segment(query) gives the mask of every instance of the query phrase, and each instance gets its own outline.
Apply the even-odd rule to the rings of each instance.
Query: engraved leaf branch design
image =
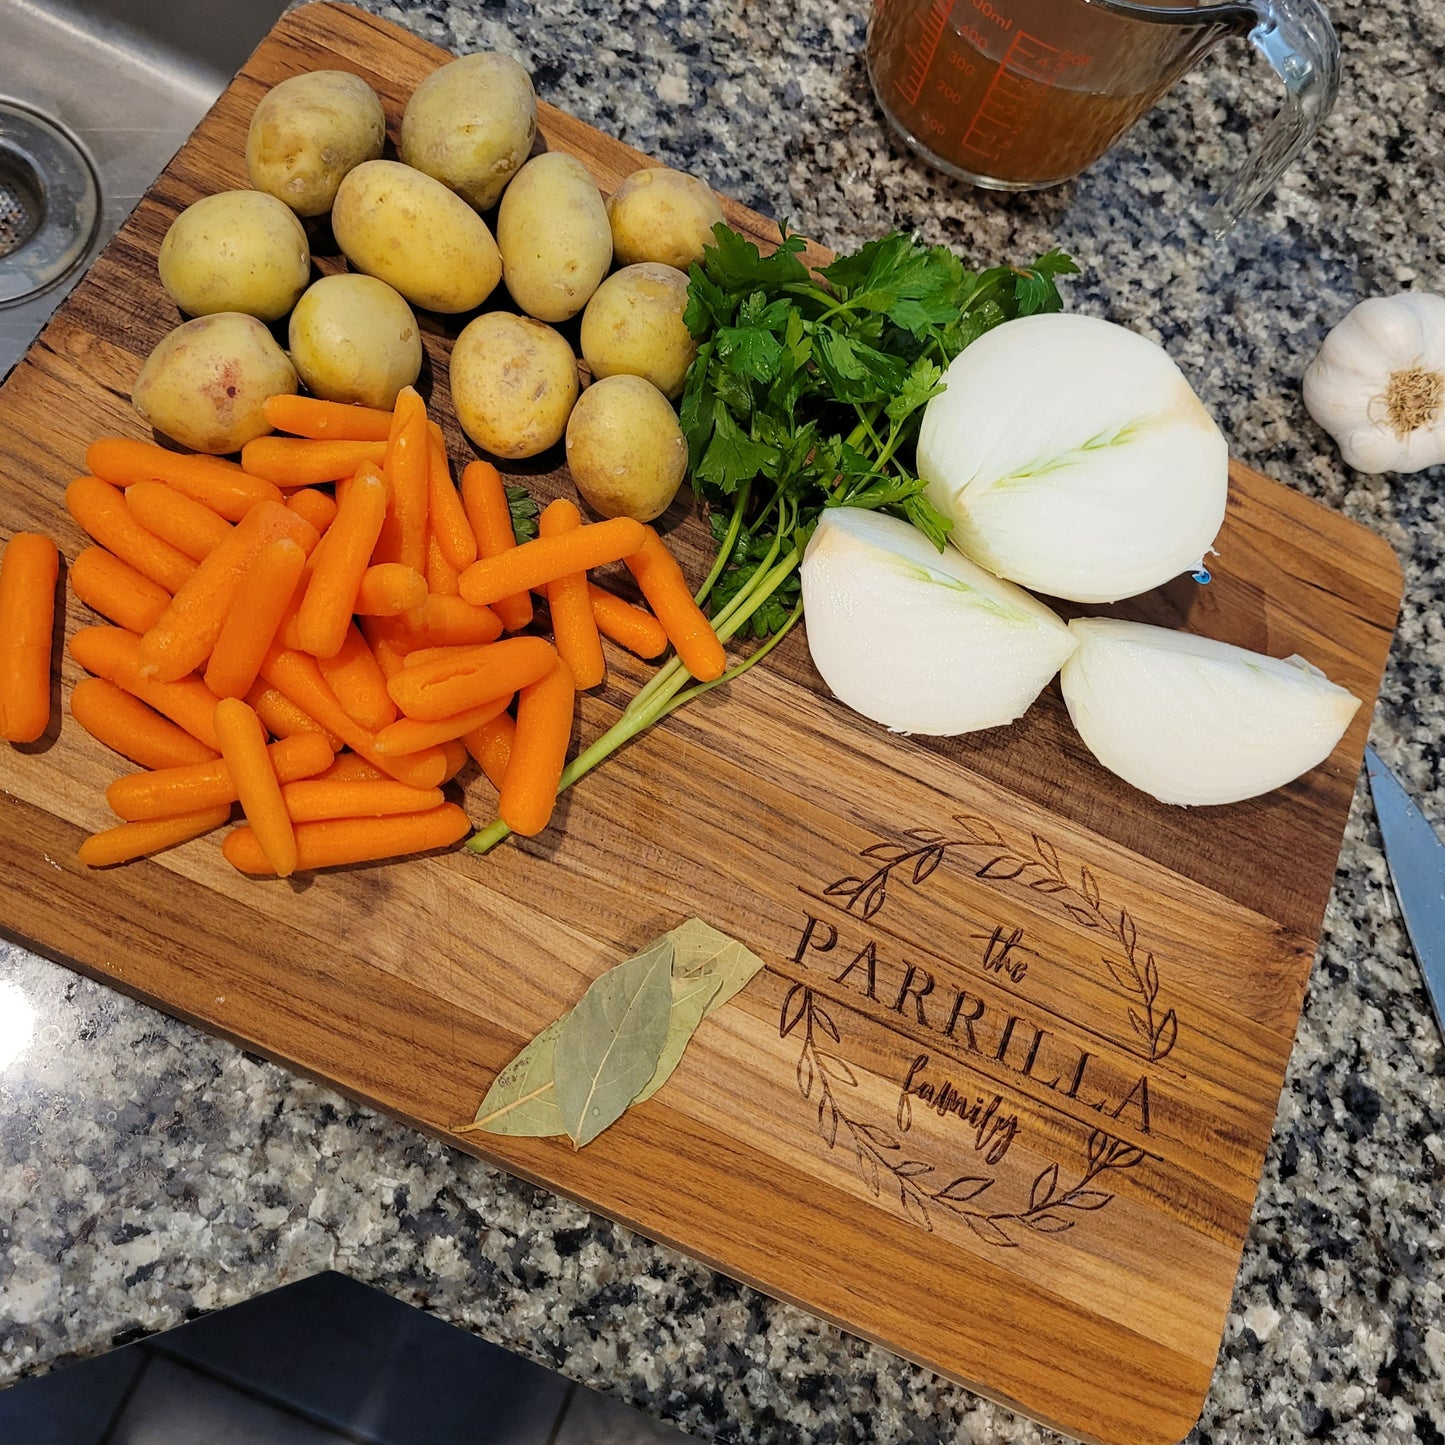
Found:
[[[951,836],[926,829],[905,830],[902,843],[882,841],[862,850],[860,856],[877,865],[862,877],[847,876],[825,887],[824,896],[841,899],[845,911],[856,913],[866,921],[874,917],[886,902],[889,884],[897,877],[906,885],[918,886],[930,876],[950,852],[976,849],[991,855],[972,870],[976,878],[1015,882],[1035,893],[1054,898],[1075,922],[1105,935],[1123,951],[1122,959],[1107,952],[1100,957],[1112,980],[1128,1001],[1128,1018],[1143,1056],[1153,1063],[1164,1059],[1177,1044],[1178,1020],[1175,1008],[1159,1008],[1160,975],[1154,953],[1139,946],[1135,921],[1126,909],[1113,907],[1103,901],[1097,879],[1087,865],[1078,865],[1075,883],[1054,845],[1040,834],[1031,833],[1032,852],[1011,846],[993,823],[974,815],[957,814],[952,819],[958,830]]]
[[[904,1216],[926,1231],[933,1232],[933,1210],[942,1207],[958,1217],[983,1243],[1002,1248],[1017,1248],[1019,1229],[1041,1234],[1062,1234],[1078,1222],[1077,1215],[1102,1209],[1114,1199],[1114,1193],[1093,1186],[1108,1171],[1134,1168],[1145,1158],[1143,1149],[1097,1128],[1089,1136],[1086,1167],[1076,1183],[1061,1185],[1061,1167],[1056,1161],[1042,1169],[1031,1185],[1027,1205],[1013,1210],[991,1211],[973,1204],[997,1183],[990,1175],[959,1175],[940,1183],[944,1173],[926,1160],[908,1157],[898,1133],[854,1117],[840,1102],[839,1088],[857,1088],[857,1073],[831,1046],[841,1042],[837,1026],[812,989],[794,982],[784,999],[779,1022],[780,1037],[802,1034],[796,1074],[800,1095],[815,1106],[818,1131],[830,1149],[849,1147],[864,1185],[875,1198],[895,1193]]]

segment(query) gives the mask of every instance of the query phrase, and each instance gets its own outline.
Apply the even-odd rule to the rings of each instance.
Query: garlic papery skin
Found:
[[[1300,657],[1275,658],[1185,632],[1113,619],[1083,618],[1068,624],[1080,644],[1062,668],[1061,687],[1070,716],[1085,744],[1103,766],[1161,802],[1184,805],[1225,805],[1265,793],[1309,772],[1331,754],[1359,706],[1359,700]]]
[[[951,541],[989,571],[1052,596],[1087,603],[1109,602],[1144,592],[1188,570],[1210,550],[1224,519],[1228,480],[1228,444],[1180,371],[1162,348],[1122,326],[1083,316],[1055,313],[1007,321],[960,352],[945,374],[946,390],[927,403],[917,447],[917,472],[927,483],[927,497],[954,525]]]
[[[1332,329],[1303,377],[1303,399],[1310,416],[1336,440],[1347,465],[1368,473],[1410,473],[1445,462],[1445,298],[1427,293],[1403,293],[1395,296],[1371,298],[1358,304]]]
[[[1007,724],[1024,713],[1074,649],[1075,640],[1059,616],[1020,588],[995,577],[949,547],[941,553],[910,523],[878,512],[838,506],[824,511],[808,544],[800,567],[806,633],[811,655],[826,684],[841,702],[893,731],[937,735],[954,735]]]

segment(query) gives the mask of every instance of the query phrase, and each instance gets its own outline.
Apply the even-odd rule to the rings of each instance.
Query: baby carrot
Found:
[[[370,467],[357,475],[338,508],[337,515],[313,559],[311,576],[297,614],[298,636],[302,649],[316,656],[335,656],[344,643],[361,582],[381,530],[388,503],[388,483]]]
[[[393,415],[388,411],[290,394],[278,394],[266,399],[263,405],[263,417],[276,430],[307,438],[328,440],[386,441]]]
[[[359,617],[358,623],[383,673],[388,680],[404,667],[406,655],[420,644],[403,617],[387,618],[363,615]]]
[[[82,550],[70,565],[68,575],[71,588],[79,599],[98,613],[120,626],[137,633],[143,633],[163,614],[171,599],[170,593],[102,547],[92,546]]]
[[[476,459],[463,470],[461,493],[465,510],[476,539],[479,559],[495,557],[516,547],[515,531],[503,480],[496,467],[488,462]],[[533,609],[529,593],[524,590],[495,600],[494,606],[507,632],[519,631],[532,621]]]
[[[159,482],[141,481],[131,485],[125,492],[126,505],[140,525],[194,561],[200,562],[232,533],[233,527],[210,508]]]
[[[28,743],[40,739],[49,724],[52,641],[59,562],[58,548],[48,536],[20,531],[11,538],[0,558],[0,736],[11,742]]]
[[[331,766],[318,776],[323,779],[337,781],[357,781],[369,779],[381,779],[389,776],[358,755],[348,750],[337,754]]]
[[[269,649],[297,587],[306,559],[303,549],[290,537],[280,537],[262,547],[244,576],[217,635],[204,675],[204,682],[217,698],[244,698],[254,684],[263,658]]]
[[[79,629],[69,641],[70,654],[86,670],[115,684],[174,722],[214,752],[219,752],[219,741],[215,733],[213,719],[216,698],[198,677],[190,676],[166,683],[145,675],[141,668],[140,639],[134,634],[115,627],[96,626]]]
[[[278,876],[287,877],[296,867],[296,843],[292,824],[281,793],[281,786],[267,748],[264,730],[255,712],[241,700],[227,697],[216,704],[215,725],[222,747],[222,756],[236,789],[237,798],[270,866]]]
[[[423,604],[407,613],[404,620],[414,637],[424,646],[472,645],[494,641],[501,636],[503,629],[500,618],[494,608],[475,606],[458,597],[433,594],[425,598]]]
[[[467,764],[468,754],[465,746],[460,739],[450,739],[438,745],[445,758],[445,769],[442,779],[443,784],[455,778]]]
[[[320,534],[324,534],[334,519],[337,508],[336,500],[316,488],[304,487],[291,492],[285,503],[288,508],[306,519]]]
[[[410,669],[424,663],[441,662],[454,662],[465,667],[473,666],[481,644],[455,644],[433,645],[416,645],[406,652],[403,658],[403,666]]]
[[[295,828],[299,869],[308,870],[383,859],[446,847],[461,840],[471,829],[465,812],[456,804],[446,803],[423,812],[390,817],[343,819],[298,823]],[[261,875],[272,871],[252,830],[244,826],[229,833],[221,846],[224,857],[242,872]]]
[[[375,751],[375,734],[357,723],[347,714],[322,676],[316,660],[306,654],[274,646],[262,666],[262,675],[269,684],[282,692],[326,730],[389,776],[417,787],[439,786],[445,771],[447,758],[440,750],[429,749],[402,757],[387,757]]]
[[[463,741],[467,751],[477,763],[494,787],[500,789],[511,753],[515,732],[515,723],[509,713],[503,713],[464,736]]]
[[[197,568],[194,561],[141,526],[127,507],[122,493],[109,483],[87,476],[72,481],[65,491],[65,504],[74,519],[96,541],[151,580],[172,593],[180,589]]]
[[[559,535],[534,539],[491,557],[482,557],[461,574],[461,595],[473,604],[489,605],[506,596],[545,584],[569,573],[585,571],[614,562],[639,551],[645,541],[645,527],[631,518],[619,517],[579,526]]]
[[[126,775],[112,782],[106,790],[107,802],[118,817],[130,822],[178,815],[237,802],[237,788],[224,757],[207,761]],[[283,784],[313,777],[329,767],[334,756],[320,733],[309,733],[271,743],[267,751],[278,780]]]
[[[380,441],[324,440],[264,436],[246,443],[241,452],[241,465],[248,474],[262,478],[283,489],[288,489],[336,481],[353,476],[365,462],[381,466],[387,445]]]
[[[313,733],[325,738],[334,753],[342,748],[342,741],[323,727],[282,693],[258,679],[247,692],[244,700],[253,708],[272,737],[282,739]]]
[[[86,463],[95,476],[123,488],[141,481],[161,482],[206,505],[227,521],[238,522],[258,501],[280,501],[280,491],[271,483],[250,476],[234,463],[214,457],[173,452],[152,444],[127,438],[109,437],[95,440],[87,450]]]
[[[444,559],[459,572],[478,558],[477,540],[460,494],[452,481],[444,437],[440,427],[429,422],[428,479],[428,526],[430,537],[437,545]]]
[[[668,637],[662,626],[652,614],[589,582],[588,595],[599,632],[640,657],[650,659],[661,655],[668,645]]]
[[[575,687],[566,661],[559,656],[553,668],[542,678],[519,689],[516,725],[511,752],[499,791],[498,814],[514,833],[530,837],[545,828],[552,815],[570,738],[575,704]]]
[[[80,679],[70,691],[70,711],[73,718],[90,736],[143,768],[158,769],[200,763],[216,758],[217,753],[199,740],[111,682],[98,676]]]
[[[427,579],[414,569],[401,563],[382,563],[369,566],[363,574],[353,610],[358,614],[378,616],[394,616],[422,606],[427,601]]]
[[[408,718],[400,718],[379,731],[376,740],[377,752],[387,755],[403,755],[461,738],[486,724],[505,711],[512,701],[513,694],[506,694],[483,705],[435,722],[422,722]]]
[[[262,549],[280,537],[289,537],[307,554],[317,545],[317,535],[311,525],[279,503],[263,502],[252,508],[221,545],[211,552],[174,596],[165,614],[144,634],[141,644],[141,663],[147,674],[163,681],[175,681],[201,666],[209,656],[245,577]]]
[[[395,720],[398,711],[387,690],[387,679],[354,621],[348,628],[341,648],[332,658],[318,658],[319,671],[346,712],[365,728],[376,731]]]
[[[576,689],[585,690],[601,683],[605,675],[605,665],[598,629],[588,591],[586,572],[578,571],[554,579],[545,585],[555,647],[571,671]],[[539,537],[561,537],[582,525],[580,511],[570,499],[558,497],[543,510],[539,519]]]
[[[537,681],[553,668],[557,653],[544,639],[529,636],[512,638],[476,647],[447,650],[450,654],[407,666],[388,681],[388,692],[406,716],[422,721],[437,721],[481,705]]]
[[[79,847],[77,857],[88,867],[107,867],[158,852],[198,837],[223,825],[230,817],[230,806],[223,806],[163,819],[124,823],[90,836]]]
[[[442,789],[416,789],[389,778],[349,781],[329,779],[310,779],[286,784],[282,789],[282,796],[294,824],[346,818],[378,817],[425,812],[446,802]]]
[[[460,589],[459,583],[460,571],[450,563],[442,553],[435,534],[428,534],[425,576],[428,593],[458,597]]]
[[[385,474],[391,493],[391,512],[378,561],[399,561],[421,572],[425,571],[428,528],[428,496],[431,441],[424,402],[414,388],[406,387],[398,394],[392,429],[385,454]]]
[[[679,565],[653,528],[647,526],[643,544],[623,559],[688,672],[701,681],[714,681],[726,668],[725,652],[710,622],[694,600]]]

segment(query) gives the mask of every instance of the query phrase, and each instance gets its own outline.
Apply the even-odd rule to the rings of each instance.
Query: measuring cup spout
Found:
[[[1262,0],[1256,6],[1258,22],[1250,33],[1251,41],[1285,83],[1285,106],[1265,127],[1245,165],[1225,189],[1210,212],[1210,224],[1215,236],[1222,236],[1270,190],[1278,178],[1307,145],[1333,104],[1339,88],[1340,56],[1338,42],[1330,20],[1317,0]]]

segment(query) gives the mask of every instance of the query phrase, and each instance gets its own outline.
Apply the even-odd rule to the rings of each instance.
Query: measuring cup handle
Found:
[[[1251,209],[1306,146],[1334,103],[1339,87],[1340,51],[1330,19],[1317,0],[1260,0],[1256,7],[1260,19],[1249,36],[1256,49],[1265,57],[1286,85],[1284,108],[1266,127],[1242,170],[1230,182],[1212,210],[1210,220],[1216,236],[1228,231],[1242,215]]]

